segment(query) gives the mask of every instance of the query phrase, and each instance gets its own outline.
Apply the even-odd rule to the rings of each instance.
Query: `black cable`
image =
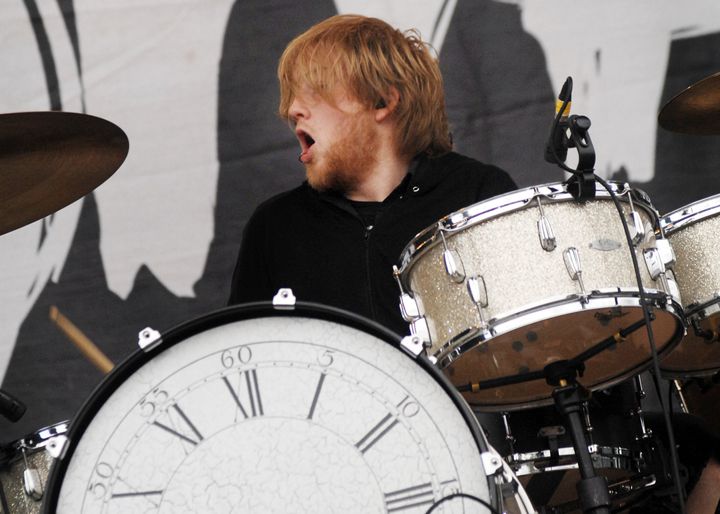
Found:
[[[480,498],[470,494],[459,492],[458,493],[454,493],[444,497],[434,503],[426,512],[428,514],[432,513],[439,505],[445,502],[458,497],[467,498],[476,501],[484,506],[494,514],[499,514],[501,513],[490,504],[486,501]]]
[[[653,380],[661,407],[668,435],[668,444],[670,448],[671,464],[673,479],[677,494],[681,513],[685,513],[685,507],[684,496],[680,480],[677,450],[670,415],[662,396],[658,380],[660,375],[659,361],[650,319],[650,313],[645,291],[643,286],[638,264],[628,226],[621,205],[609,184],[592,170],[588,170],[593,172],[594,179],[608,192],[618,212],[630,253],[638,289],[640,303],[645,321],[651,353],[653,370]],[[567,97],[556,114],[551,131],[551,139],[555,133],[572,93],[572,80],[569,76],[567,83],[569,87]],[[583,175],[581,171],[570,168],[558,157],[555,147],[551,143],[550,147],[553,158],[559,167],[575,176]],[[631,190],[628,194],[632,194]]]
[[[657,381],[660,373],[658,354],[650,319],[650,311],[642,281],[637,260],[629,230],[622,208],[616,196],[607,182],[597,175],[593,174],[595,178],[608,192],[619,214],[627,242],[629,246],[631,259],[633,266],[638,288],[640,303],[645,321],[651,353],[654,377],[658,393],[661,391]],[[668,435],[668,444],[670,448],[671,464],[673,479],[677,494],[681,513],[685,513],[685,501],[680,479],[677,451],[674,434],[669,412],[661,394],[657,394],[660,403]],[[628,194],[632,194],[631,190]]]

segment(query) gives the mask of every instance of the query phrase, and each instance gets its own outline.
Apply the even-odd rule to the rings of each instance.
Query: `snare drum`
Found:
[[[720,229],[720,195],[715,196],[687,205],[661,218],[661,226],[672,245],[676,255],[675,271],[688,324],[688,333],[679,346],[662,361],[661,366],[667,376],[708,375],[720,368],[720,289],[720,247],[717,240]]]
[[[275,309],[267,304],[251,304],[227,309],[182,325],[161,336],[146,329],[141,349],[109,374],[73,421],[62,456],[51,472],[45,512],[73,513],[118,512],[375,512],[424,512],[447,496],[460,492],[477,497],[481,502],[459,497],[443,501],[442,512],[487,512],[484,502],[499,511],[511,506],[519,512],[533,511],[521,488],[503,487],[513,476],[487,443],[468,406],[422,353],[422,346],[410,337],[403,341],[379,325],[342,311],[310,304]]]
[[[0,471],[0,483],[2,496],[0,503],[2,507],[0,511],[4,514],[34,514],[39,513],[49,471],[53,461],[51,453],[48,448],[56,437],[64,435],[67,431],[67,422],[62,422],[39,430],[9,445],[2,449],[3,461]]]
[[[620,217],[609,195],[598,183],[595,199],[582,203],[575,201],[564,184],[557,183],[515,191],[484,201],[447,216],[415,237],[403,252],[398,276],[401,289],[401,307],[413,333],[429,338],[431,353],[456,386],[539,371],[552,362],[574,358],[617,332],[643,320],[638,288]],[[683,334],[679,292],[672,275],[664,266],[672,252],[667,241],[656,236],[658,217],[644,193],[624,185],[611,184],[629,223],[644,289],[655,314],[653,329],[659,354],[669,351]],[[591,389],[605,388],[648,367],[652,359],[645,329],[641,327],[585,362],[586,368],[579,382]],[[541,379],[466,394],[473,405],[489,410],[511,410],[550,403],[552,388]]]

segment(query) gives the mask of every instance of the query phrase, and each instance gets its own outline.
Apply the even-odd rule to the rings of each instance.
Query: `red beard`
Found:
[[[343,134],[318,162],[311,162],[306,165],[306,175],[309,185],[319,191],[331,191],[346,195],[356,192],[370,175],[378,160],[377,154],[378,148],[378,135],[371,122],[366,116],[370,115],[361,114],[344,126]]]

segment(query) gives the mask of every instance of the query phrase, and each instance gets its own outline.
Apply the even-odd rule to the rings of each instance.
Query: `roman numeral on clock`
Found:
[[[251,417],[261,416],[264,414],[257,376],[257,370],[253,369],[249,371],[241,371],[239,375],[240,377],[240,383],[237,392],[226,376],[222,377],[232,397],[243,416],[247,419]],[[238,393],[241,392],[243,381],[245,384],[245,398],[246,404],[241,400]]]
[[[182,409],[175,403],[171,408],[178,414],[186,428],[189,428],[191,433],[184,433],[170,426],[164,424],[156,420],[152,424],[158,427],[188,443],[196,445],[203,440],[203,436],[190,420]],[[168,416],[170,417],[170,412],[168,412]]]
[[[325,373],[321,373],[316,388],[311,405],[307,418],[308,419],[312,419],[317,405],[318,400],[326,375]]]
[[[390,492],[385,494],[385,503],[388,512],[398,512],[403,510],[421,506],[430,505],[434,502],[434,492],[431,482],[422,484]]]
[[[374,445],[398,423],[398,421],[392,414],[388,414],[378,423],[363,437],[354,445],[364,454],[367,451]]]
[[[162,495],[165,492],[162,490],[153,490],[149,491],[126,492],[122,493],[114,493],[111,495],[111,499],[119,498],[138,497],[146,497]]]

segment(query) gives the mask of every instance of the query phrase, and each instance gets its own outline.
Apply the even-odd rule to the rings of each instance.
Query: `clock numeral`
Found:
[[[417,402],[413,401],[408,401],[410,396],[405,396],[397,405],[398,408],[401,414],[406,417],[412,417],[419,413],[420,408]]]
[[[252,358],[252,351],[250,347],[246,346],[240,346],[240,347],[223,351],[220,356],[221,363],[224,368],[228,369],[238,364],[247,364]]]
[[[327,367],[333,364],[334,360],[333,351],[331,350],[325,350],[322,354],[317,356],[317,362],[323,367]]]
[[[318,400],[326,375],[325,373],[321,373],[318,382],[307,418],[308,419],[312,419],[317,405]]]
[[[108,481],[113,474],[114,468],[109,464],[105,462],[99,462],[94,469],[95,473],[101,480],[92,482],[89,484],[88,489],[93,495],[94,499],[102,499],[105,495],[108,489],[106,482]]]
[[[196,445],[204,439],[202,435],[180,407],[176,404],[172,405],[172,407],[177,413],[183,421],[186,426],[191,430],[192,435],[187,435],[177,430],[158,421],[154,421],[153,424],[154,425],[181,439],[182,440],[191,444]]]
[[[431,505],[434,501],[434,491],[431,483],[426,483],[390,492],[385,494],[385,503],[388,512],[398,512],[403,510],[426,505]]]
[[[144,397],[139,403],[140,411],[140,415],[147,418],[153,416],[157,410],[161,409],[163,405],[169,398],[169,394],[165,391],[156,388]]]
[[[244,405],[235,389],[226,376],[221,377],[225,383],[237,406],[245,418],[260,416],[264,414],[257,376],[257,370],[253,369],[248,371],[242,371],[239,373],[240,381],[240,387],[237,388],[242,390],[242,376],[245,375],[246,393],[247,401],[249,404],[249,409]]]
[[[393,419],[393,414],[388,414],[378,423],[359,441],[355,445],[363,454],[373,446],[387,433],[398,423],[398,419]]]

